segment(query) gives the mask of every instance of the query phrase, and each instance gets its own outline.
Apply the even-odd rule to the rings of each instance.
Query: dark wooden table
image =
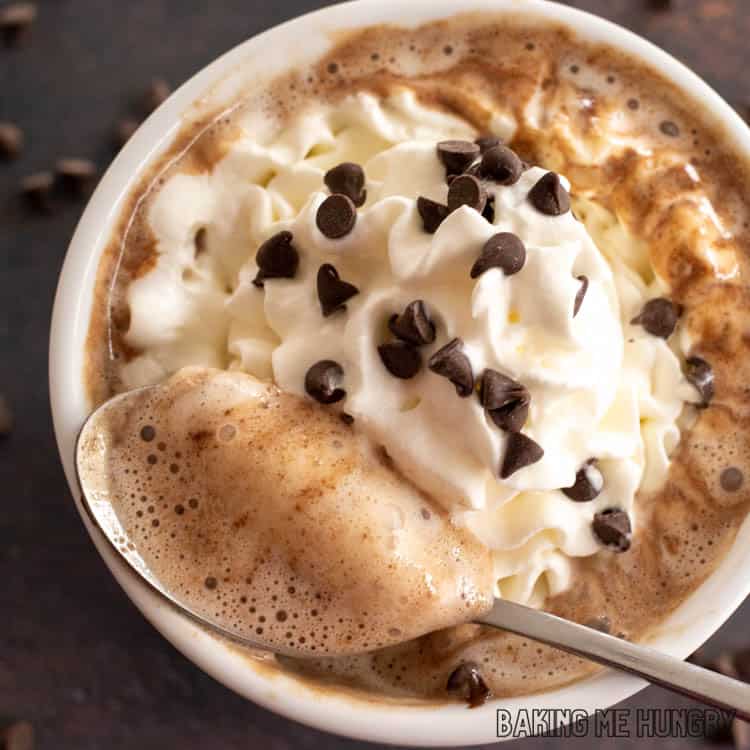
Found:
[[[107,572],[84,531],[69,497],[52,435],[47,392],[47,339],[53,292],[66,247],[82,206],[72,200],[45,218],[30,215],[17,198],[17,183],[24,174],[51,166],[59,156],[84,156],[104,167],[112,155],[112,132],[117,119],[137,108],[138,98],[153,76],[161,75],[176,85],[233,45],[279,22],[326,4],[313,0],[41,0],[39,19],[24,47],[0,50],[0,120],[16,120],[27,133],[27,148],[21,159],[0,167],[0,392],[8,395],[16,415],[16,429],[0,446],[0,721],[27,718],[36,728],[38,747],[52,750],[202,748],[324,748],[350,750],[365,744],[327,736],[278,717],[243,700],[206,676],[164,641],[140,616]],[[750,103],[750,78],[747,71],[750,7],[748,0],[672,0],[670,11],[655,11],[646,0],[575,0],[569,4],[600,13],[653,40],[683,60],[739,107]],[[745,605],[711,641],[711,650],[749,644],[750,605]],[[626,703],[630,706],[689,706],[652,687]],[[577,742],[594,748],[601,740],[548,740],[548,747]],[[651,740],[662,748],[683,747],[685,740]],[[615,740],[608,744],[625,748],[649,741]],[[530,749],[544,740],[525,740]]]

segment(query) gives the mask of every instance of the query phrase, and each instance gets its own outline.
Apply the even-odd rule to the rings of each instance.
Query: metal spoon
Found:
[[[600,664],[618,669],[699,701],[734,713],[740,718],[750,722],[750,685],[661,653],[651,648],[633,643],[563,619],[550,614],[504,600],[496,600],[492,609],[477,622],[514,633],[574,654]],[[114,550],[149,586],[174,607],[201,626],[227,639],[252,648],[269,648],[264,644],[242,638],[188,607],[165,588],[147,567],[134,547],[122,542],[123,530],[110,503],[94,500],[96,493],[81,478],[86,475],[81,469],[83,457],[80,437],[76,450],[76,463],[83,504],[93,523]],[[134,393],[119,395],[105,403],[91,415],[81,431],[82,436],[100,410],[111,406],[114,401]]]

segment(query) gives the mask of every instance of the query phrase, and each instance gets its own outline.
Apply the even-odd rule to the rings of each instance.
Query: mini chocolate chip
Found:
[[[502,232],[490,237],[485,244],[478,259],[474,263],[470,273],[471,278],[476,278],[491,268],[500,268],[508,276],[518,273],[524,266],[526,258],[526,249],[519,237],[509,232]]]
[[[335,267],[330,264],[323,264],[319,269],[317,276],[317,291],[323,316],[327,317],[339,310],[345,309],[345,303],[351,298],[359,293],[359,289],[351,283],[341,280]]]
[[[350,233],[354,227],[357,217],[356,207],[350,198],[342,194],[333,194],[324,200],[317,211],[316,220],[317,227],[323,235],[331,239],[339,239]]]
[[[459,694],[472,707],[476,707],[485,703],[490,695],[490,691],[483,679],[477,664],[469,661],[460,664],[450,675],[446,684],[446,691]]]
[[[523,171],[523,163],[516,153],[502,144],[489,149],[483,154],[479,170],[481,177],[503,185],[513,185],[518,181]]]
[[[20,41],[22,37],[28,30],[36,19],[37,13],[37,4],[32,2],[14,2],[0,8],[0,32],[6,45],[10,46]]]
[[[647,4],[652,10],[659,11],[664,11],[669,10],[672,6],[672,0],[647,0]]]
[[[423,223],[424,230],[430,234],[434,233],[449,214],[448,208],[444,205],[427,198],[420,196],[417,200],[417,208]]]
[[[481,163],[481,159],[478,159],[463,171],[463,174],[468,175],[475,177],[481,180],[479,172]],[[449,187],[455,179],[461,175],[452,175],[447,177],[447,182]]]
[[[558,216],[566,213],[570,208],[570,196],[563,186],[558,175],[553,172],[547,172],[530,190],[528,197],[533,206],[541,213],[552,216]]]
[[[21,192],[29,204],[35,209],[39,211],[48,212],[51,208],[51,203],[52,191],[54,184],[54,175],[48,171],[42,171],[29,175],[21,180]]]
[[[118,122],[115,135],[115,142],[118,148],[122,148],[130,139],[139,127],[140,123],[136,120],[132,118],[126,118]]]
[[[433,343],[435,339],[435,326],[428,316],[425,304],[422,300],[415,300],[407,305],[402,315],[393,315],[390,319],[388,325],[390,331],[398,338],[410,344],[417,346]]]
[[[500,472],[500,477],[504,479],[509,477],[520,469],[538,462],[543,457],[544,453],[542,447],[529,437],[520,432],[510,432],[507,439],[505,455],[502,464]]]
[[[511,432],[520,432],[527,419],[531,397],[527,389],[520,383],[492,369],[487,369],[483,372],[479,395],[480,401],[496,425],[502,429]]]
[[[490,224],[494,224],[495,218],[495,196],[488,193],[487,201],[484,210],[482,211],[482,215]]]
[[[452,182],[449,188],[448,195],[448,211],[452,212],[465,205],[475,210],[480,214],[484,210],[487,199],[487,194],[481,182],[475,177],[469,174],[464,174],[457,177]]]
[[[589,619],[583,623],[585,626],[603,633],[608,634],[611,632],[611,620],[605,615],[600,615]]]
[[[671,121],[662,121],[659,126],[660,131],[665,135],[669,137],[678,137],[680,133],[679,127],[675,123]]]
[[[91,187],[97,175],[97,166],[91,161],[86,159],[74,158],[64,158],[58,160],[56,164],[56,173],[62,187],[70,194],[76,196],[84,195]]]
[[[735,492],[740,489],[744,481],[744,476],[740,469],[734,467],[730,467],[723,470],[720,476],[720,483],[723,490],[727,492]]]
[[[685,365],[685,372],[687,380],[697,389],[702,399],[702,406],[708,406],[714,395],[714,376],[712,366],[700,357],[694,356],[687,359]]]
[[[391,375],[400,379],[411,379],[419,372],[422,366],[422,357],[418,350],[405,342],[397,341],[384,344],[378,346],[378,351],[381,359],[384,365]]]
[[[626,552],[631,546],[631,523],[627,513],[619,509],[610,508],[595,514],[592,524],[593,532],[603,545],[615,548],[618,552]]]
[[[580,281],[581,285],[575,297],[573,312],[573,317],[575,318],[580,310],[589,286],[589,282],[588,277],[584,275],[581,275],[576,278]]]
[[[603,478],[600,471],[596,466],[595,460],[591,459],[577,472],[574,484],[570,487],[561,490],[567,497],[576,502],[588,502],[594,499],[599,495],[603,488]]]
[[[428,366],[431,371],[448,379],[455,387],[457,394],[463,398],[470,396],[474,389],[474,378],[470,361],[466,354],[462,351],[463,343],[458,337],[453,340],[433,354],[428,361]]]
[[[281,231],[271,237],[262,244],[256,254],[256,263],[259,270],[253,282],[257,287],[262,287],[266,279],[283,278],[294,278],[299,264],[299,255],[292,243],[293,239],[292,233],[288,231]]]
[[[24,139],[23,131],[19,127],[12,123],[8,122],[0,122],[0,157],[7,159],[12,159],[17,158],[23,149]]]
[[[342,194],[348,197],[358,207],[365,203],[367,194],[365,187],[366,178],[363,168],[355,163],[345,162],[329,170],[324,177],[325,184],[333,194]]]
[[[343,381],[344,375],[343,368],[337,362],[330,360],[322,360],[313,365],[307,372],[305,378],[305,389],[308,395],[323,404],[331,404],[342,400],[346,395],[346,391],[339,387]]]
[[[475,142],[479,147],[481,154],[483,154],[491,148],[502,145],[502,141],[499,137],[489,134],[478,137]]]
[[[353,416],[343,411],[340,415],[340,419],[345,425],[350,426],[353,424],[355,420]]]
[[[462,173],[480,155],[480,147],[475,143],[469,141],[457,140],[446,140],[437,144],[437,152],[438,156],[445,167],[448,175],[456,175]]]
[[[664,298],[654,298],[645,304],[640,314],[631,320],[631,324],[640,325],[650,334],[660,338],[667,339],[674,332],[680,313],[680,308],[668,299]]]
[[[0,394],[0,439],[8,436],[12,431],[14,422],[13,415],[10,405],[7,399],[4,395]]]
[[[154,78],[150,83],[148,88],[144,96],[143,106],[146,114],[149,114],[161,105],[171,95],[171,87],[163,78]]]

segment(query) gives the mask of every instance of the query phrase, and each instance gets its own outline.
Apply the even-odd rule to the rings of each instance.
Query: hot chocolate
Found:
[[[750,438],[746,402],[748,269],[747,166],[722,137],[722,125],[654,71],[604,46],[585,45],[568,29],[483,14],[467,15],[416,29],[371,28],[340,41],[323,61],[262,86],[221,116],[186,130],[139,184],[100,267],[98,299],[90,330],[88,378],[94,403],[114,392],[163,380],[186,364],[241,370],[342,415],[358,435],[385,449],[399,472],[493,554],[495,593],[638,639],[644,637],[704,580],[727,549],[747,511]],[[276,664],[307,679],[389,695],[445,699],[447,686],[470,671],[498,697],[545,689],[570,681],[590,669],[576,658],[471,624],[363,655],[303,660],[281,657]]]

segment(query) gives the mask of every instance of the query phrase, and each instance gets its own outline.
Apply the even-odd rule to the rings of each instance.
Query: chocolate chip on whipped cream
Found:
[[[665,298],[654,298],[645,304],[640,314],[631,320],[631,324],[640,325],[650,334],[660,338],[667,339],[673,333],[682,310],[670,300]]]
[[[321,360],[312,366],[307,372],[305,378],[305,392],[317,401],[323,404],[331,404],[342,400],[346,395],[346,391],[340,387],[344,377],[344,371],[340,364],[331,360]]]
[[[281,231],[271,237],[261,245],[257,252],[255,260],[259,270],[253,282],[258,287],[263,287],[265,279],[284,278],[294,278],[299,264],[299,255],[293,244],[293,234],[288,231]]]
[[[562,489],[563,493],[572,500],[576,502],[588,502],[594,499],[601,493],[604,483],[603,477],[596,465],[596,461],[592,458],[577,472],[574,484],[572,486]]]
[[[500,474],[500,479],[506,479],[516,472],[525,467],[533,464],[541,460],[544,455],[544,451],[541,446],[532,439],[520,432],[511,432],[508,436],[505,454],[501,467]]]
[[[348,196],[341,194],[333,194],[324,200],[317,211],[316,220],[317,227],[323,235],[330,239],[339,239],[350,233],[354,227],[357,216],[355,204]]]
[[[377,348],[382,362],[390,374],[399,379],[407,380],[413,378],[420,370],[422,366],[422,357],[418,350],[409,344],[401,341],[384,343]]]
[[[487,201],[484,210],[482,211],[482,215],[490,224],[494,224],[495,216],[495,196],[491,194],[488,194]]]
[[[332,264],[327,263],[320,266],[317,276],[317,292],[323,316],[327,317],[340,310],[345,309],[345,303],[359,293],[359,289],[352,284],[341,279],[337,270]]]
[[[568,192],[563,186],[558,175],[553,172],[548,172],[530,189],[528,196],[529,200],[536,209],[543,214],[551,216],[560,216],[570,211],[570,198]]]
[[[712,366],[705,360],[696,356],[692,356],[687,359],[685,363],[685,372],[686,378],[698,391],[702,399],[701,407],[708,406],[714,395],[714,375]]]
[[[603,545],[614,548],[617,552],[625,552],[630,548],[632,528],[629,516],[625,511],[615,508],[611,508],[595,514],[592,524],[593,533]]]
[[[417,346],[433,343],[435,339],[435,325],[429,318],[424,301],[416,300],[409,303],[401,315],[395,314],[389,319],[388,326],[393,335],[405,342]]]
[[[365,188],[366,179],[364,170],[360,165],[352,162],[344,162],[329,170],[324,177],[324,181],[332,194],[341,194],[347,196],[358,208],[366,202],[367,192]]]
[[[479,394],[480,401],[495,424],[502,429],[511,432],[520,432],[527,419],[531,397],[525,386],[495,370],[488,369],[483,372]]]
[[[471,278],[476,278],[491,268],[499,268],[508,276],[518,273],[524,266],[526,258],[526,250],[524,244],[517,235],[509,232],[503,232],[494,235],[487,240],[478,259],[474,263],[470,273]]]
[[[449,214],[449,210],[447,206],[425,197],[421,196],[417,198],[417,208],[423,223],[424,231],[430,234],[435,233],[441,224]]]
[[[576,278],[580,281],[581,285],[576,295],[574,302],[573,317],[576,317],[581,307],[588,289],[589,283],[588,277],[584,275],[581,275]]]
[[[470,360],[463,351],[463,343],[461,339],[455,338],[432,355],[428,362],[428,366],[431,371],[448,379],[455,387],[457,394],[463,398],[470,396],[474,389],[474,378]]]
[[[500,145],[502,145],[502,139],[497,136],[490,134],[486,134],[478,137],[475,142],[479,147],[481,155],[490,149]]]
[[[479,174],[483,178],[502,185],[513,185],[519,180],[523,171],[523,163],[514,151],[504,145],[497,145],[484,151],[479,168]]]
[[[449,140],[438,143],[437,148],[438,156],[445,167],[447,175],[457,175],[465,171],[475,160],[480,154],[480,146],[469,141],[457,140]]]
[[[463,699],[467,701],[470,707],[476,707],[485,703],[490,695],[490,691],[481,675],[478,665],[470,660],[459,665],[450,675],[445,686],[448,692],[460,694]]]
[[[448,193],[448,211],[452,212],[465,205],[481,214],[485,207],[487,200],[487,194],[485,189],[479,179],[469,174],[462,174],[454,179],[450,185]]]

